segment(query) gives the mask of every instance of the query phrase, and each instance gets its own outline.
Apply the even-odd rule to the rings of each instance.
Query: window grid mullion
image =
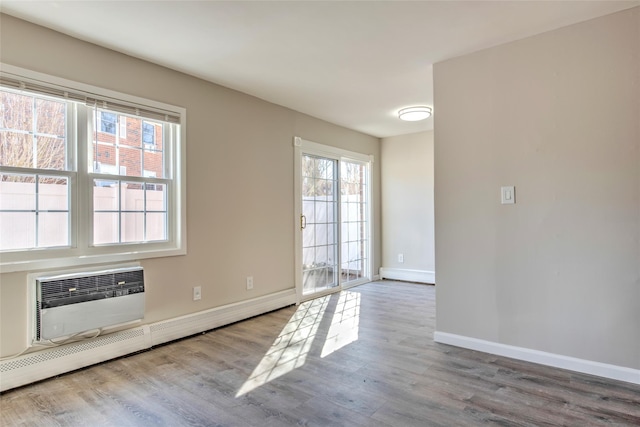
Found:
[[[146,231],[147,231],[146,225],[147,221],[147,186],[145,182],[143,185],[143,211],[144,209],[143,218],[143,241],[147,241],[147,235]]]
[[[35,131],[36,129],[36,113],[35,98],[32,98],[31,103],[31,114],[32,118],[31,123],[30,137],[31,141],[32,157],[31,161],[33,169],[37,167],[37,151]]]
[[[121,179],[118,183],[118,231],[117,229],[118,235],[118,243],[122,243],[122,193],[122,182]]]
[[[40,175],[36,173],[35,178],[35,212],[35,246],[36,248],[40,247],[39,230],[39,217],[40,219],[39,210],[39,187]]]
[[[120,154],[120,143],[116,133],[116,136],[114,146],[114,150],[116,159],[115,160],[116,170],[118,175],[121,175]],[[96,134],[96,140],[98,139]]]

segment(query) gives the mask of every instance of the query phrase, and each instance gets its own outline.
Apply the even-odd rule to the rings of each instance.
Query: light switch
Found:
[[[504,186],[502,187],[501,188],[501,203],[504,204],[515,204],[515,187],[513,186]]]

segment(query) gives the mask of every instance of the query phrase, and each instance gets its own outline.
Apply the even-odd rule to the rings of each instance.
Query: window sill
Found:
[[[176,256],[186,255],[186,248],[180,247],[176,247],[157,249],[152,249],[148,248],[142,249],[138,248],[118,248],[122,250],[116,252],[112,251],[99,253],[71,255],[72,254],[56,257],[46,257],[45,253],[50,251],[39,250],[37,256],[31,259],[11,260],[5,255],[0,255],[0,273],[5,273],[65,268],[70,267],[129,261],[135,261],[145,259]]]

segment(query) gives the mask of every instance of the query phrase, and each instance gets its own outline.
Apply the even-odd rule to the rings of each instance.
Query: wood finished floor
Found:
[[[435,290],[433,286],[384,281],[367,284],[296,307],[290,307],[147,351],[0,394],[0,426],[291,426],[456,426],[479,425],[523,426],[640,426],[640,386],[598,378],[434,343]]]

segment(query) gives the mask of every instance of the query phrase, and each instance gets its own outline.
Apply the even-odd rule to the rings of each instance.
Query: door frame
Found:
[[[294,137],[294,234],[295,238],[294,263],[294,273],[297,305],[301,302],[337,292],[371,281],[373,276],[373,261],[374,257],[373,230],[372,169],[373,155],[363,154],[306,140],[300,137]],[[338,228],[337,232],[338,246],[338,270],[337,274],[338,286],[327,290],[309,295],[303,295],[302,270],[302,232],[300,223],[302,212],[302,179],[301,160],[303,154],[317,155],[338,161],[337,171],[338,175]],[[341,215],[340,180],[342,163],[346,160],[367,164],[367,225],[368,244],[367,251],[369,255],[367,259],[367,266],[368,276],[354,281],[345,286],[341,283],[341,268],[342,262]]]

